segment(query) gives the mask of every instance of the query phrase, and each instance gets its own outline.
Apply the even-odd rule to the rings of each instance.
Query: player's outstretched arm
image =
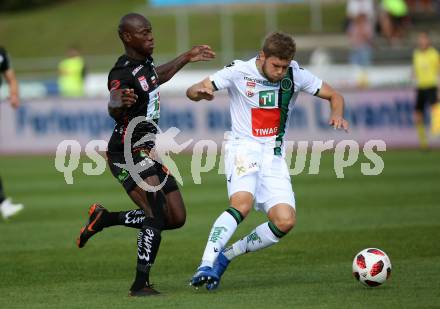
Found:
[[[214,97],[214,92],[215,90],[213,85],[209,78],[205,78],[204,80],[200,82],[195,84],[187,89],[186,94],[188,98],[194,101],[199,101],[203,99],[211,101]]]
[[[329,125],[334,127],[336,129],[343,129],[348,132],[349,123],[343,118],[344,110],[344,99],[342,95],[331,87],[330,85],[323,81],[323,84],[317,95],[319,97],[328,100],[330,103],[331,111],[329,121]]]
[[[195,46],[190,50],[184,53],[173,60],[165,64],[161,65],[156,68],[156,72],[159,77],[159,84],[163,84],[169,80],[181,69],[189,62],[206,61],[211,60],[215,58],[215,54],[209,45],[200,45],[199,46]]]
[[[9,86],[9,99],[10,103],[13,108],[18,108],[20,104],[19,93],[19,89],[18,82],[16,78],[15,73],[13,69],[9,69],[4,72],[5,81],[6,80]]]

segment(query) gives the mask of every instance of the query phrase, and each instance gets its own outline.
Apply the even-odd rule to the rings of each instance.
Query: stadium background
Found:
[[[22,106],[16,113],[6,104],[7,90],[4,84],[1,90],[0,119],[0,171],[7,194],[26,206],[23,213],[7,222],[0,222],[0,308],[133,307],[146,304],[159,307],[265,307],[270,306],[330,308],[380,306],[387,307],[435,307],[440,302],[438,277],[440,256],[439,238],[439,141],[432,139],[433,150],[424,152],[417,149],[417,138],[411,117],[414,95],[411,74],[411,56],[418,30],[430,29],[435,47],[440,47],[439,19],[434,0],[432,13],[417,8],[410,13],[411,22],[399,46],[390,46],[379,34],[375,39],[373,65],[362,71],[348,64],[349,43],[343,29],[346,1],[293,1],[289,3],[261,5],[153,7],[140,0],[116,1],[9,1],[0,3],[0,44],[8,49],[20,82]],[[290,132],[291,139],[302,140],[354,139],[362,143],[370,139],[384,139],[388,150],[381,154],[385,164],[384,172],[377,176],[363,176],[359,164],[368,161],[361,152],[358,162],[345,170],[345,179],[337,179],[333,170],[333,151],[324,152],[318,176],[306,173],[311,160],[308,155],[305,172],[293,177],[298,206],[299,221],[295,231],[275,247],[237,260],[225,276],[221,289],[210,296],[205,290],[195,292],[185,286],[198,262],[211,222],[227,204],[224,178],[214,170],[202,175],[202,185],[194,184],[190,171],[190,154],[174,157],[184,180],[182,188],[188,211],[188,222],[182,230],[166,232],[152,280],[166,296],[158,299],[131,300],[124,297],[134,269],[135,230],[115,228],[98,235],[82,251],[75,248],[74,239],[85,219],[88,204],[98,201],[113,211],[133,207],[108,171],[99,176],[85,176],[81,164],[92,162],[86,156],[81,157],[79,168],[74,172],[74,184],[68,186],[54,166],[55,149],[63,139],[77,139],[83,148],[90,139],[107,139],[112,124],[106,113],[106,72],[123,51],[116,34],[116,26],[121,15],[133,11],[144,13],[152,22],[156,40],[155,63],[160,64],[195,44],[208,43],[216,50],[218,58],[211,63],[190,64],[162,90],[163,130],[174,125],[182,130],[181,140],[211,138],[220,143],[228,125],[226,97],[220,95],[217,102],[200,106],[190,103],[182,96],[186,87],[234,59],[252,57],[266,32],[275,28],[294,34],[298,45],[298,60],[313,72],[327,80],[343,92],[347,99],[348,118],[353,126],[350,135],[336,134],[322,125],[325,113],[325,105],[305,96],[298,102],[298,111]],[[365,247],[380,247],[389,254],[394,267],[391,281],[381,288],[372,290],[361,287],[351,276],[351,260],[355,253]],[[60,98],[56,83],[58,63],[71,44],[79,47],[87,62],[86,95],[81,98]],[[263,219],[262,215],[253,213],[237,233],[237,238]]]

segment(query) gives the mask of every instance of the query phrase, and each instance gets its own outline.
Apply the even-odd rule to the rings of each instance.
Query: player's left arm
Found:
[[[329,125],[334,127],[336,129],[343,129],[347,132],[349,126],[348,121],[343,118],[344,110],[344,99],[342,95],[331,87],[330,85],[325,82],[323,82],[321,87],[316,95],[321,98],[329,101],[331,110],[329,121]]]
[[[156,72],[159,78],[159,84],[162,84],[168,81],[181,69],[187,64],[191,62],[206,61],[211,60],[215,58],[215,54],[211,47],[207,45],[198,45],[200,46],[195,46],[190,50],[182,54],[173,60],[160,66],[156,67]]]

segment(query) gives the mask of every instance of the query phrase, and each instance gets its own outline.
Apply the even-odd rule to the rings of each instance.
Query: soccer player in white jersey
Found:
[[[343,118],[344,98],[328,84],[301,67],[293,60],[297,45],[290,35],[275,31],[267,36],[257,57],[246,61],[235,61],[187,90],[187,96],[192,100],[213,100],[215,91],[227,89],[230,100],[230,108],[232,123],[232,133],[225,147],[225,169],[230,207],[219,216],[212,227],[200,265],[189,283],[196,288],[205,284],[208,290],[216,289],[224,272],[231,260],[245,253],[257,251],[275,244],[293,228],[296,221],[295,200],[287,165],[284,159],[283,139],[289,120],[289,115],[300,91],[328,100],[331,108],[329,124],[336,129],[348,129],[348,122]],[[266,212],[269,221],[258,226],[246,236],[228,247],[226,245],[240,223],[249,213],[254,204],[256,209]]]

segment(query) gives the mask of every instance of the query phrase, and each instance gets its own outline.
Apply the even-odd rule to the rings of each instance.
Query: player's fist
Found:
[[[201,101],[202,99],[210,101],[214,99],[214,94],[212,90],[208,88],[201,88],[197,90],[197,96]]]
[[[15,95],[10,95],[9,100],[10,103],[13,108],[16,109],[18,108],[20,104],[20,100],[18,96],[19,95],[13,94]]]
[[[110,91],[110,97],[109,108],[128,108],[135,104],[138,97],[134,92],[134,89],[115,89]]]
[[[127,107],[131,107],[132,105],[136,103],[138,96],[134,93],[134,89],[122,89],[121,92],[121,97],[122,105]]]

